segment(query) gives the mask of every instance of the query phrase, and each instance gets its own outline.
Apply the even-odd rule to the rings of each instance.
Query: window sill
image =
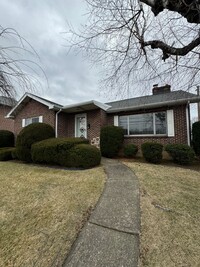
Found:
[[[148,137],[146,138],[151,137],[158,138],[167,137],[171,137],[165,134],[160,134],[158,135],[124,135],[125,138],[142,137],[140,138]]]

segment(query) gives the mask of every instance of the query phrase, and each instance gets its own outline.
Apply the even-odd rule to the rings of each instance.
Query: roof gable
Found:
[[[32,99],[48,107],[49,109],[58,110],[62,108],[62,105],[60,105],[51,101],[48,100],[35,95],[30,93],[25,93],[22,97],[13,108],[7,115],[6,118],[14,118],[27,102],[31,99]]]
[[[92,100],[90,101],[77,103],[75,104],[64,106],[62,109],[62,111],[69,113],[82,112],[92,110],[99,108],[105,111],[112,107],[108,105],[100,102],[98,101]]]

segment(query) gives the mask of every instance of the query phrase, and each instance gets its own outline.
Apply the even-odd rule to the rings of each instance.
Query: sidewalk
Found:
[[[139,198],[139,190],[138,179],[130,169],[118,161],[109,159],[103,159],[102,162],[108,177],[105,187],[105,189],[96,207],[89,220],[79,235],[72,248],[63,266],[64,267],[134,267],[138,266],[139,248],[140,217]]]

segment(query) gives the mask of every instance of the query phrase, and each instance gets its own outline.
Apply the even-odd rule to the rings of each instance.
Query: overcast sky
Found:
[[[86,16],[87,10],[84,0],[0,0],[0,25],[5,28],[9,27],[13,28],[33,46],[39,56],[40,60],[28,54],[21,54],[22,58],[29,59],[37,63],[45,71],[48,83],[39,68],[29,65],[38,73],[36,86],[37,90],[33,92],[43,97],[64,105],[95,99],[104,102],[115,100],[126,96],[113,96],[109,97],[109,91],[100,92],[98,82],[100,79],[97,68],[93,67],[91,68],[88,62],[82,58],[80,54],[76,55],[72,53],[68,53],[67,42],[69,35],[66,34],[69,22],[76,29],[80,28],[80,25],[86,21]],[[18,89],[18,99],[22,96],[23,92]],[[16,45],[14,39],[12,44],[8,43],[8,45]],[[8,42],[13,41],[9,38]],[[29,68],[27,71],[32,72]]]
[[[40,58],[40,61],[35,57],[28,56],[28,58],[39,64],[44,71],[48,80],[48,84],[40,70],[32,66],[39,74],[38,79],[42,85],[37,85],[37,94],[64,105],[94,99],[101,101],[106,101],[105,95],[101,94],[97,84],[99,79],[97,69],[90,67],[89,63],[80,56],[72,53],[68,54],[67,41],[68,35],[63,32],[67,32],[69,23],[75,28],[80,27],[81,23],[83,24],[86,18],[86,6],[83,0],[39,0],[0,0],[0,24],[4,27],[12,27],[35,48]],[[18,98],[23,94],[20,91]]]

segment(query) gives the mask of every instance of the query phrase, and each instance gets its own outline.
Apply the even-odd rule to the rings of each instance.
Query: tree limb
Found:
[[[200,22],[200,4],[199,0],[140,0],[140,2],[142,2],[146,4],[151,7],[152,11],[154,14],[156,16],[165,9],[176,12],[180,14],[187,19],[187,21],[191,23],[195,23],[199,24]]]
[[[152,49],[161,49],[163,52],[163,57],[164,61],[165,59],[170,56],[168,55],[184,56],[186,55],[196,47],[199,45],[200,45],[200,37],[197,38],[187,45],[181,48],[178,48],[168,45],[162,41],[158,40],[146,41],[141,44],[142,48],[146,46],[151,46]]]

